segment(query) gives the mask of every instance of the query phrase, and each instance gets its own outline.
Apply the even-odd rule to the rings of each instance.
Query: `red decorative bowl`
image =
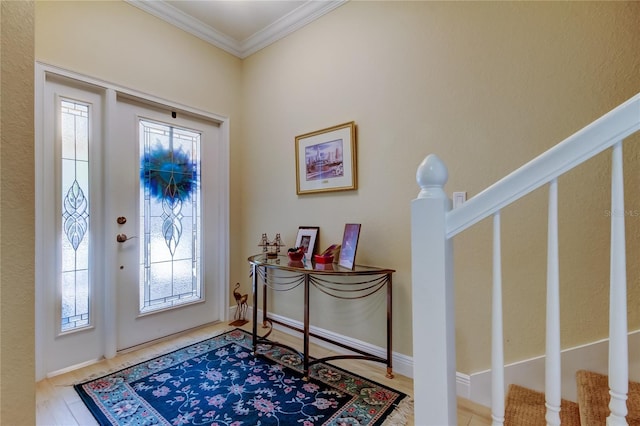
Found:
[[[314,259],[316,263],[324,264],[328,264],[333,263],[334,257],[335,256],[330,255],[326,255],[324,256],[320,255],[316,255],[315,254]]]
[[[287,253],[290,260],[293,261],[299,261],[303,258],[305,253],[302,251],[297,251],[295,252],[289,252]]]

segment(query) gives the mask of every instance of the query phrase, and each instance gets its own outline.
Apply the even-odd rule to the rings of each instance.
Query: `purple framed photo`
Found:
[[[351,269],[353,269],[355,265],[355,260],[361,224],[346,224],[344,231],[342,244],[339,257],[339,265]]]

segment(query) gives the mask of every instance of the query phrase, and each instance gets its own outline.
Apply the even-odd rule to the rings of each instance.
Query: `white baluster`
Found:
[[[622,142],[618,142],[613,146],[612,155],[611,248],[610,285],[610,310],[609,371],[609,377],[610,399],[609,408],[611,412],[607,420],[607,426],[626,426],[628,381],[627,311],[626,276],[625,231]]]
[[[452,250],[450,241],[446,237],[446,214],[451,208],[451,202],[446,195],[443,188],[449,176],[446,167],[436,155],[429,155],[419,166],[416,177],[421,190],[418,198],[412,201],[412,283],[414,400],[415,400],[414,418],[416,426],[457,426],[455,331],[455,320],[452,272]]]
[[[493,221],[493,277],[492,300],[492,395],[492,426],[499,426],[504,424],[505,402],[504,377],[503,327],[502,284],[501,261],[501,243],[500,210],[494,214]]]
[[[557,179],[550,181],[549,190],[548,219],[547,283],[546,318],[546,344],[545,373],[546,421],[549,426],[560,426],[561,384],[561,362],[560,329],[559,277],[558,236],[558,198]]]

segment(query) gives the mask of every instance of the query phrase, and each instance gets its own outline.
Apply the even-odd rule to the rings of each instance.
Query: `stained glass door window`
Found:
[[[200,133],[148,120],[141,120],[139,125],[141,149],[140,172],[140,234],[142,238],[140,246],[140,313],[148,313],[202,300],[201,265],[200,159]]]
[[[69,332],[90,326],[90,281],[89,258],[89,228],[90,224],[89,207],[89,105],[61,98],[60,102],[61,172],[61,207],[61,227],[62,231],[61,252],[61,332]]]

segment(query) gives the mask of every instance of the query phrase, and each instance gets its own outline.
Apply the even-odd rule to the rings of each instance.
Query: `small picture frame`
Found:
[[[355,260],[361,224],[346,224],[345,226],[339,258],[339,265],[346,268],[354,269],[355,265]]]
[[[296,188],[297,195],[322,192],[352,190],[357,189],[356,125],[354,121],[297,136],[295,140],[296,170]]]
[[[316,243],[318,238],[319,232],[319,227],[305,226],[300,226],[298,232],[296,240],[295,247],[303,247],[305,255],[308,260],[312,259],[315,253],[316,249]]]

